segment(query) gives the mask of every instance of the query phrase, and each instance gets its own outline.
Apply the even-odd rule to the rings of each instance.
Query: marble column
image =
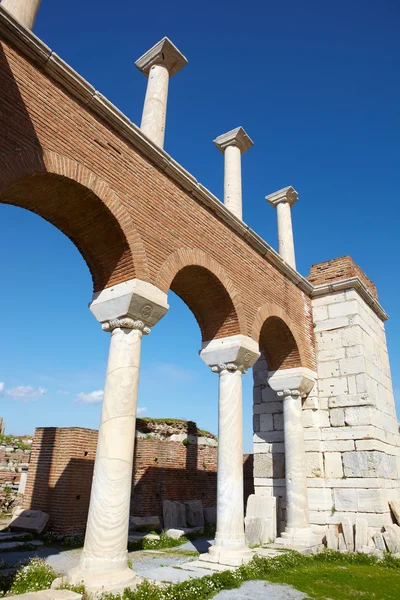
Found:
[[[284,439],[285,457],[286,501],[286,526],[285,531],[275,542],[288,545],[313,546],[317,544],[317,539],[310,528],[306,471],[306,457],[302,416],[302,400],[311,390],[316,379],[316,373],[303,367],[270,372],[268,384],[279,396],[283,397]]]
[[[279,253],[286,262],[294,269],[296,269],[295,253],[294,246],[293,231],[291,213],[291,206],[298,200],[298,195],[296,191],[293,187],[289,186],[274,193],[266,196],[266,200],[277,209],[278,233],[278,239]]]
[[[14,16],[14,18],[27,28],[32,30],[41,1],[42,0],[2,0],[1,5],[5,9]]]
[[[135,66],[148,77],[148,84],[144,104],[141,123],[141,131],[158,146],[163,148],[164,144],[167,100],[168,96],[169,78],[176,73],[186,65],[188,61],[185,57],[167,37],[165,37],[136,61]]]
[[[79,566],[69,571],[68,579],[71,584],[83,583],[90,592],[111,591],[117,592],[136,584],[138,580],[133,570],[128,567],[127,556],[127,547],[132,478],[139,373],[142,336],[149,333],[151,328],[167,311],[166,295],[150,284],[136,279],[104,290],[95,296],[90,308],[101,323],[104,331],[111,332],[111,337],[97,449],[84,547]]]
[[[218,137],[214,140],[214,144],[224,155],[224,204],[235,216],[242,220],[242,187],[241,164],[241,155],[254,145],[252,141],[241,126]]]
[[[218,339],[205,343],[200,353],[201,358],[215,372],[219,374],[218,429],[217,513],[217,525],[214,545],[210,547],[208,553],[200,556],[200,560],[235,566],[252,559],[252,553],[245,544],[244,523],[243,478],[242,404],[242,376],[255,362],[259,356],[258,345],[254,340],[242,335],[237,335],[228,338]]]

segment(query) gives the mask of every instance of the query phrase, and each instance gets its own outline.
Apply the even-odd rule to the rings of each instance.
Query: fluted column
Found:
[[[42,0],[2,0],[1,5],[4,8],[14,16],[14,18],[27,28],[32,30],[41,1]]]
[[[302,418],[302,398],[306,397],[313,387],[317,375],[308,369],[300,367],[270,373],[268,382],[270,387],[278,393],[283,399],[284,438],[285,456],[286,500],[286,525],[285,532],[276,541],[277,543],[310,546],[314,545],[318,542],[310,527],[306,470],[306,458],[303,423]]]
[[[132,280],[99,293],[91,304],[92,313],[102,322],[102,329],[111,333],[110,346],[97,448],[85,540],[79,566],[68,572],[68,579],[71,584],[83,583],[90,592],[109,591],[121,591],[136,584],[138,580],[133,570],[128,567],[127,548],[137,405],[142,335],[150,333],[150,329],[168,309],[165,294],[150,284],[139,280]]]
[[[187,64],[187,60],[184,56],[169,39],[165,37],[157,44],[136,61],[135,66],[148,77],[148,82],[144,104],[141,123],[141,129],[143,133],[157,145],[163,149],[164,144],[166,115],[169,81],[170,77],[176,73]]]
[[[241,155],[254,144],[242,127],[237,128],[217,137],[214,141],[215,146],[224,154],[224,203],[229,210],[242,221],[242,186],[241,163]]]
[[[289,186],[274,193],[266,196],[266,200],[277,209],[278,235],[278,241],[279,253],[282,257],[292,268],[296,269],[295,253],[294,246],[293,230],[291,214],[291,208],[298,198],[298,195],[296,191],[293,187]]]
[[[215,541],[207,553],[201,556],[201,560],[236,566],[252,558],[252,554],[245,544],[243,490],[243,445],[242,422],[242,375],[252,366],[259,356],[258,345],[254,340],[241,334],[227,338],[219,339],[204,344],[200,356],[213,372],[219,373],[218,430],[218,462],[217,485],[217,524]]]

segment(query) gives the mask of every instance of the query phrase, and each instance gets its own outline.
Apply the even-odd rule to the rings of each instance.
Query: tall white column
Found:
[[[293,231],[291,213],[291,206],[298,200],[298,195],[296,191],[293,187],[289,186],[274,193],[266,196],[266,200],[277,209],[278,233],[278,239],[279,253],[282,257],[292,268],[296,269],[295,253],[294,246]]]
[[[244,518],[242,407],[242,376],[255,362],[259,356],[258,345],[254,340],[241,334],[227,338],[217,339],[204,344],[200,356],[213,372],[219,373],[218,428],[218,462],[217,485],[217,527],[214,545],[211,546],[207,554],[201,555],[200,560],[236,566],[251,559],[252,554],[245,543]]]
[[[242,221],[242,186],[241,163],[241,155],[254,144],[242,127],[239,127],[220,136],[215,139],[214,143],[219,150],[224,154],[224,203],[229,210]]]
[[[275,541],[278,543],[294,545],[313,546],[318,542],[310,527],[306,470],[306,457],[302,416],[302,400],[311,390],[316,379],[316,373],[306,368],[300,367],[269,373],[269,386],[279,394],[283,399],[284,437],[285,458],[286,496],[286,525],[285,532]]]
[[[32,30],[41,1],[42,0],[1,0],[1,6],[10,12],[15,18],[18,21],[28,29]]]
[[[187,60],[184,56],[172,43],[169,39],[165,37],[157,44],[136,61],[135,66],[148,77],[148,84],[144,104],[141,123],[141,129],[143,133],[157,145],[162,148],[164,144],[167,102],[168,96],[169,78],[177,72],[187,64]]]
[[[103,330],[111,332],[109,356],[107,368],[101,419],[84,547],[79,566],[68,572],[68,579],[71,584],[84,583],[89,592],[110,591],[122,591],[138,582],[135,572],[127,566],[127,548],[137,405],[142,334],[150,333],[150,329],[168,309],[165,294],[150,284],[139,280],[132,280],[107,289],[97,295],[91,305],[92,312],[102,323]]]

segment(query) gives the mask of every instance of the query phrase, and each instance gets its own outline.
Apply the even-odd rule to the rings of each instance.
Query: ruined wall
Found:
[[[35,433],[24,501],[24,508],[40,509],[50,514],[50,529],[61,533],[83,531],[86,525],[98,432],[94,430],[81,428],[38,428]],[[148,434],[137,432],[134,460],[131,513],[140,516],[162,515],[162,502],[167,499],[180,501],[200,499],[205,507],[216,505],[217,446],[215,440],[209,440],[210,445],[206,445],[204,436],[199,436],[199,444],[185,443],[181,440],[159,439]],[[251,460],[245,455],[245,486],[247,495],[253,493]]]

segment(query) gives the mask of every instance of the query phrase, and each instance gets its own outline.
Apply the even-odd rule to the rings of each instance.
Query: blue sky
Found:
[[[137,58],[166,34],[190,60],[188,66],[170,80],[165,149],[221,199],[223,194],[223,159],[212,143],[213,138],[241,124],[256,144],[243,158],[244,221],[276,248],[276,212],[264,201],[265,195],[287,185],[294,185],[300,196],[293,213],[298,270],[305,276],[311,264],[349,253],[377,285],[381,303],[391,316],[387,331],[394,386],[400,398],[400,322],[398,265],[399,205],[398,195],[400,102],[400,47],[398,40],[400,9],[396,0],[337,2],[211,2],[137,3],[127,1],[114,4],[100,0],[43,1],[34,31],[37,35],[138,125],[147,81],[133,65]],[[64,425],[98,426],[109,338],[87,310],[92,288],[89,271],[74,245],[51,225],[22,209],[1,205],[0,270],[4,289],[1,295],[0,382],[4,382],[0,406],[8,431],[17,434],[32,432],[36,426]],[[200,335],[195,319],[184,304],[171,294],[171,310],[143,342],[139,405],[146,416],[195,419],[200,427],[217,431],[217,379],[199,359]],[[244,377],[245,450],[251,450],[251,373]]]

